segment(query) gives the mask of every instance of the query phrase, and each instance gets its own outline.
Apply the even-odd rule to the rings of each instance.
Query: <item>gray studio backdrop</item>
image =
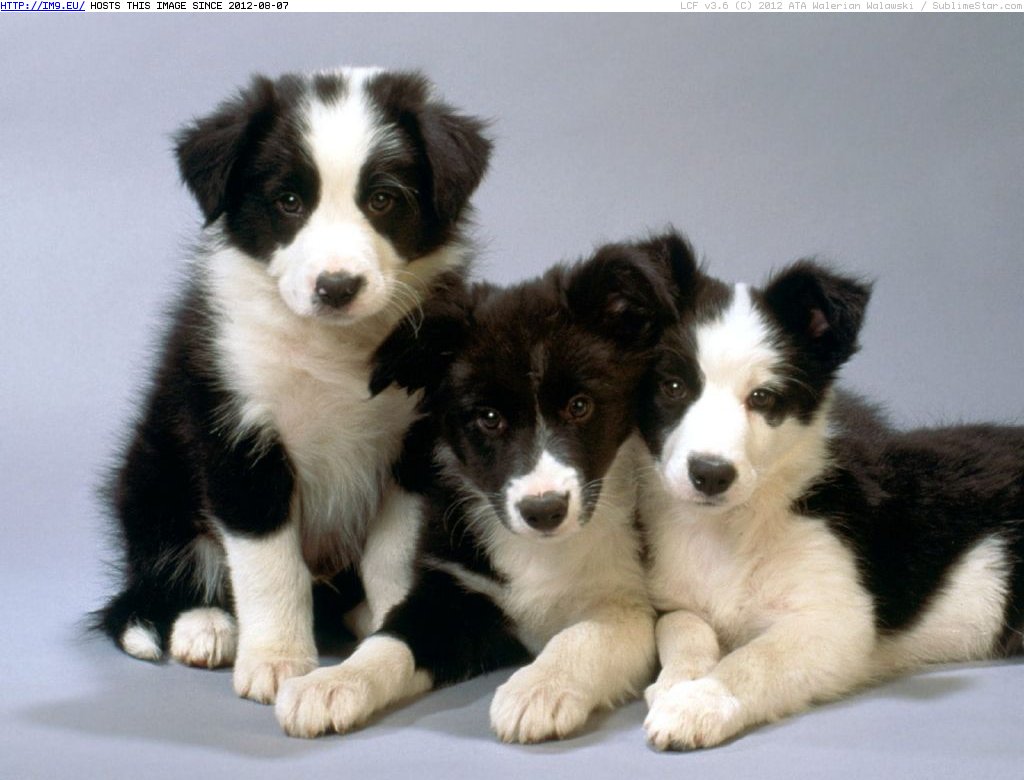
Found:
[[[900,424],[1024,417],[1024,190],[1024,16],[633,16],[380,15],[5,16],[0,19],[0,217],[2,230],[0,442],[5,529],[0,570],[5,681],[0,728],[0,777],[119,776],[129,763],[151,776],[218,771],[244,777],[313,771],[505,776],[528,771],[734,776],[747,770],[782,778],[805,772],[947,776],[1020,771],[1023,681],[1013,664],[922,674],[700,755],[664,757],[643,748],[639,703],[617,713],[569,744],[526,749],[498,747],[487,732],[485,707],[502,674],[427,698],[357,735],[304,744],[281,737],[269,710],[233,699],[228,675],[143,665],[79,635],[75,620],[100,602],[105,584],[103,527],[91,492],[126,423],[199,218],[177,178],[169,135],[188,118],[207,111],[251,75],[355,63],[424,68],[454,104],[492,119],[497,154],[476,200],[481,251],[477,274],[501,281],[518,280],[609,241],[674,224],[687,232],[717,274],[732,280],[759,281],[773,266],[813,253],[878,281],[860,354],[845,371],[846,383],[885,402]]]

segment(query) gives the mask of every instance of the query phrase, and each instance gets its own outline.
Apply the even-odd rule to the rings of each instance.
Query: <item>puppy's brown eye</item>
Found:
[[[377,190],[370,195],[367,205],[370,211],[377,215],[383,215],[390,211],[394,204],[395,200],[391,194],[382,190]]]
[[[475,422],[479,429],[490,435],[498,435],[504,432],[507,427],[507,423],[501,413],[494,409],[490,408],[485,408],[478,411]]]
[[[589,418],[593,411],[593,402],[587,395],[579,394],[570,399],[563,411],[562,415],[567,420],[575,423],[582,422]]]
[[[687,396],[688,392],[684,383],[677,379],[666,379],[661,382],[660,387],[661,393],[667,398],[671,400],[682,400]]]
[[[771,391],[765,388],[757,388],[750,393],[747,400],[747,405],[751,410],[758,411],[768,411],[774,407],[778,399],[777,395]]]
[[[304,210],[304,206],[300,197],[296,193],[288,192],[279,196],[276,201],[277,207],[285,214],[291,216],[298,216],[302,214]]]

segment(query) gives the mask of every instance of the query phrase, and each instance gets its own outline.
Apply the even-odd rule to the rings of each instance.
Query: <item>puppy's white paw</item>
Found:
[[[170,651],[173,658],[184,665],[212,668],[231,665],[234,661],[237,644],[237,626],[233,617],[220,608],[197,608],[182,613],[174,623],[170,639]]]
[[[278,721],[286,733],[295,737],[312,738],[331,731],[345,733],[363,724],[379,708],[373,680],[364,670],[348,669],[343,665],[319,669],[309,674],[285,681],[279,690],[275,711]]]
[[[274,702],[279,688],[285,680],[304,675],[316,668],[317,660],[315,656],[290,655],[274,653],[255,653],[239,656],[235,663],[233,677],[233,683],[236,693],[241,697],[267,704]]]
[[[496,691],[490,710],[492,728],[503,742],[530,743],[565,737],[584,725],[592,709],[577,686],[572,686],[566,676],[546,673],[528,666],[517,672]]]
[[[715,679],[706,677],[698,680],[681,682],[659,695],[651,707],[644,724],[648,740],[652,746],[660,750],[711,747],[719,744],[740,732],[744,726],[741,702],[727,688]]]

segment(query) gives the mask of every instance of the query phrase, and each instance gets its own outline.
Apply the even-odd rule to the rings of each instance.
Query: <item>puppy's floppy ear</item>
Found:
[[[643,349],[653,346],[665,328],[675,320],[676,310],[664,273],[647,252],[635,245],[614,244],[601,247],[592,258],[569,269],[565,283],[566,302],[573,315],[588,328],[624,347]]]
[[[671,228],[665,232],[638,243],[637,247],[647,254],[656,269],[665,276],[668,285],[674,287],[674,297],[681,312],[687,310],[696,296],[700,281],[704,278],[691,245],[680,233]]]
[[[492,145],[485,136],[486,122],[464,114],[433,96],[430,82],[421,73],[388,71],[380,74],[368,82],[367,88],[386,117],[400,126],[421,146],[430,172],[430,191],[424,205],[433,210],[445,228],[454,224],[484,175],[489,161]]]
[[[824,367],[833,371],[848,360],[858,349],[857,339],[871,292],[871,284],[851,277],[838,274],[811,260],[801,260],[773,275],[763,293],[764,302],[781,328],[794,339],[798,347]]]
[[[269,129],[277,99],[274,83],[265,77],[255,77],[251,85],[234,98],[223,103],[211,114],[197,120],[183,128],[175,135],[176,153],[182,178],[196,199],[209,225],[223,213],[228,185],[234,166],[245,148]]]
[[[376,396],[392,384],[405,388],[409,393],[422,388],[430,389],[438,385],[468,336],[470,324],[470,307],[469,294],[461,277],[453,273],[439,277],[421,308],[422,313],[414,311],[399,324],[377,349],[372,360],[369,387],[372,396]]]
[[[484,135],[485,123],[479,119],[459,113],[445,103],[432,102],[425,105],[419,114],[419,126],[433,179],[433,200],[435,211],[443,223],[452,224],[459,218],[463,208],[479,184],[487,168],[493,144]]]

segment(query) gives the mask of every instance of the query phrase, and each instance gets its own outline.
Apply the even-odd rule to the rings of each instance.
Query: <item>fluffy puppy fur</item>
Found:
[[[640,425],[653,458],[643,493],[642,516],[652,554],[648,582],[654,605],[662,614],[656,628],[662,672],[646,693],[650,709],[645,725],[650,742],[660,749],[714,746],[751,726],[780,718],[874,681],[930,663],[1001,657],[1020,648],[1024,589],[1024,429],[982,425],[894,431],[872,407],[833,388],[836,372],[855,353],[870,286],[805,259],[775,273],[763,288],[730,287],[702,273],[685,241],[671,234],[663,238],[661,256],[674,270],[683,320],[663,336],[656,370],[648,382]]]
[[[437,277],[467,263],[467,202],[486,169],[490,148],[481,123],[438,100],[428,82],[416,73],[347,68],[308,76],[258,77],[236,97],[184,128],[176,138],[179,167],[206,220],[190,277],[166,340],[148,399],[114,480],[110,496],[124,546],[123,587],[99,615],[100,626],[130,655],[156,661],[168,650],[181,663],[211,667],[235,662],[234,687],[241,696],[272,702],[281,679],[311,670],[316,662],[311,613],[311,581],[350,582],[347,573],[360,556],[368,523],[378,515],[406,429],[415,417],[414,401],[396,389],[367,397],[371,356],[399,320],[415,311]]]
[[[353,729],[396,700],[537,656],[499,688],[491,706],[491,724],[502,741],[533,742],[567,735],[582,726],[595,708],[610,706],[636,693],[654,669],[653,612],[647,602],[635,526],[635,464],[642,449],[633,424],[634,394],[658,334],[673,309],[664,285],[641,251],[613,245],[579,266],[554,268],[541,279],[503,290],[484,285],[433,298],[417,331],[404,326],[380,349],[372,388],[378,393],[393,382],[410,390],[422,388],[425,417],[410,433],[398,473],[409,511],[423,514],[421,524],[405,524],[406,543],[391,537],[388,549],[417,550],[411,589],[389,613],[380,631],[363,642],[346,662],[285,683],[277,703],[277,716],[288,734],[305,737]],[[373,582],[390,577],[365,573],[368,595],[373,600]]]

